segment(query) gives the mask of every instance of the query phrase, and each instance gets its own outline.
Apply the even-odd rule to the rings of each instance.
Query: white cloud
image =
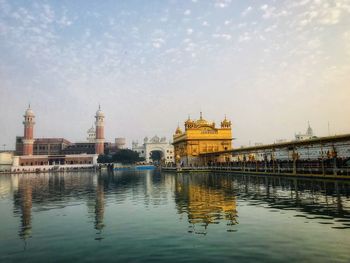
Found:
[[[191,35],[193,33],[193,29],[192,28],[188,28],[186,31],[188,35]]]
[[[243,15],[243,17],[247,15],[251,12],[253,8],[250,6],[246,8],[241,14],[242,17]]]
[[[277,28],[277,24],[273,24],[275,25],[272,25],[264,29],[266,30],[263,31],[267,32],[270,32],[275,30]]]
[[[165,42],[166,41],[162,38],[157,38],[152,40],[152,44],[154,48],[158,48],[162,47]]]
[[[239,42],[245,42],[250,40],[251,38],[248,32],[244,32],[243,34],[239,36],[238,41]]]
[[[191,14],[191,10],[187,9],[186,11],[185,9],[184,15],[190,15]]]
[[[233,0],[216,0],[215,4],[214,5],[215,7],[220,8],[225,8],[229,6],[232,1]]]
[[[226,34],[224,33],[222,34],[213,34],[212,37],[215,38],[219,38],[223,39],[228,40],[232,39],[232,36],[230,34]]]

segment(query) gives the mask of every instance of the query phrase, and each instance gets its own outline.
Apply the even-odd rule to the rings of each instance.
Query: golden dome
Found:
[[[227,120],[226,115],[225,116],[225,117],[223,121],[221,123],[221,128],[230,128],[231,126],[231,121]]]
[[[175,134],[180,135],[178,134],[182,134],[182,131],[180,127],[178,126],[175,132]]]
[[[202,113],[201,111],[200,114],[200,119],[196,121],[196,124],[199,125],[207,125],[208,123],[204,118],[203,120]]]
[[[190,115],[187,120],[185,122],[185,129],[192,128],[196,127],[195,126],[195,122],[190,118]]]
[[[191,124],[195,122],[190,118],[190,115],[187,120],[186,119],[185,124]]]

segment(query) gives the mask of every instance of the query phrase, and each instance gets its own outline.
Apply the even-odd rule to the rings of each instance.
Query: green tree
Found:
[[[113,162],[116,162],[124,164],[133,164],[140,161],[145,161],[143,160],[145,159],[140,157],[138,152],[130,150],[131,149],[121,149],[114,154],[112,158]]]
[[[112,156],[107,154],[100,154],[98,157],[97,162],[100,163],[111,163],[112,161]]]

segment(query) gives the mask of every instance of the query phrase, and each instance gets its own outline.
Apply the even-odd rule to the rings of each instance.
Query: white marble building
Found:
[[[297,134],[295,134],[295,139],[296,141],[307,140],[314,138],[315,138],[315,136],[309,122],[308,123],[308,127],[305,134],[300,133],[300,132]]]
[[[88,134],[87,138],[87,142],[91,143],[95,143],[96,137],[96,130],[94,126],[92,124],[92,126],[89,130],[88,128],[87,134]]]
[[[132,144],[132,150],[136,151],[139,153],[140,157],[144,157],[146,162],[149,163],[152,161],[151,156],[152,152],[160,152],[161,154],[161,161],[165,163],[169,163],[174,162],[174,149],[173,145],[169,142],[167,141],[165,137],[160,138],[157,136],[155,136],[150,139],[147,138],[149,137],[145,137],[142,145],[139,145],[137,141],[133,141]]]

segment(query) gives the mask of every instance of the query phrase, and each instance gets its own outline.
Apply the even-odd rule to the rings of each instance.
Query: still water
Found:
[[[212,174],[182,174],[160,173],[156,171],[97,173],[92,172],[30,175],[0,175],[0,262],[24,261],[29,262],[74,262],[91,261],[149,262],[350,262],[350,182],[342,182],[257,176]]]

